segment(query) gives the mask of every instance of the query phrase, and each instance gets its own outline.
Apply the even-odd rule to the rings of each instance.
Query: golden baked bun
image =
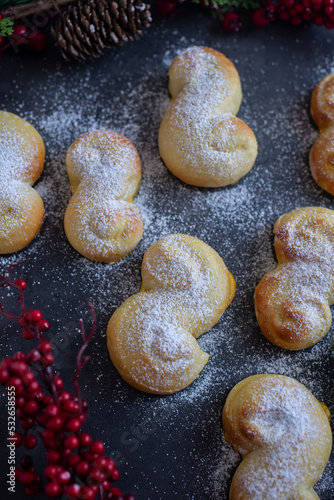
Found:
[[[66,166],[71,189],[73,195],[66,210],[64,222],[65,231],[70,244],[82,255],[92,260],[109,263],[117,261],[132,251],[141,239],[143,231],[143,222],[139,208],[131,202],[139,188],[141,180],[141,163],[137,150],[130,140],[118,133],[110,131],[96,131],[86,133],[77,139],[69,148],[66,157]]]
[[[148,393],[165,394],[173,393],[186,387],[196,379],[210,357],[201,350],[195,339],[215,325],[234,297],[235,289],[235,282],[220,256],[209,246],[196,238],[180,234],[173,234],[164,237],[150,247],[144,255],[142,267],[142,290],[128,299],[115,311],[109,322],[107,329],[107,345],[112,362],[124,380],[135,388]]]
[[[0,111],[0,145],[1,149],[0,162],[0,254],[6,254],[18,251],[31,242],[41,228],[44,216],[44,205],[42,199],[35,189],[31,187],[40,176],[43,170],[45,155],[45,148],[43,140],[35,128],[25,120],[14,114],[4,111]]]
[[[329,409],[321,403],[300,383],[289,377],[271,374],[262,374],[249,377],[238,383],[228,395],[223,411],[223,425],[226,439],[243,458],[234,475],[230,489],[229,500],[311,500],[320,499],[312,488],[322,475],[331,453],[332,441],[332,434],[329,422]]]
[[[218,51],[204,47],[191,47],[175,58],[169,69],[169,88],[172,100],[161,122],[158,141],[160,154],[168,169],[177,177],[188,184],[205,187],[218,187],[234,184],[252,168],[257,155],[257,143],[254,133],[243,121],[236,117],[242,98],[241,84],[237,70],[231,61]]]
[[[313,178],[317,182],[320,187],[331,194],[334,194],[334,74],[329,74],[320,81],[313,91],[311,101],[311,114],[320,131],[320,135],[312,147],[309,156],[309,161]]]
[[[255,292],[255,307],[258,323],[265,337],[274,344],[280,347],[291,350],[297,350],[309,347],[313,345],[324,337],[330,328],[332,319],[330,305],[334,304],[334,211],[328,209],[316,207],[308,207],[295,210],[281,216],[274,225],[275,243],[278,265],[275,269],[264,276],[258,285]]]

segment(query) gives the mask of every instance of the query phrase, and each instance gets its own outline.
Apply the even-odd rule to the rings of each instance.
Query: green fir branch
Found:
[[[207,7],[211,7],[224,12],[231,11],[239,9],[244,10],[254,10],[261,5],[261,0],[189,0],[193,3],[199,4],[204,2]]]
[[[11,7],[13,7],[20,4],[29,3],[36,1],[37,0],[0,0],[0,11],[3,11]]]
[[[13,31],[13,21],[10,20],[6,18],[2,18],[1,20],[0,18],[0,36],[10,36]]]

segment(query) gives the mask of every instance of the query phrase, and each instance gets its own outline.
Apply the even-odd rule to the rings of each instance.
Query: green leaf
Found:
[[[10,20],[6,18],[2,18],[4,19],[0,19],[0,36],[6,36],[10,35],[13,31],[13,21]]]

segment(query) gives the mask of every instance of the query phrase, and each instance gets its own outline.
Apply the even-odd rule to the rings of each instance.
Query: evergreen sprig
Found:
[[[2,18],[1,20],[0,18],[0,36],[6,36],[10,35],[13,31],[13,21],[10,20],[6,18]]]
[[[28,3],[33,2],[38,0],[0,0],[0,11],[4,11],[6,9],[10,7],[13,7],[20,4]]]
[[[206,6],[215,9],[219,10],[221,12],[225,12],[239,9],[246,10],[254,10],[261,5],[261,0],[191,0],[192,3],[201,4],[205,3]]]

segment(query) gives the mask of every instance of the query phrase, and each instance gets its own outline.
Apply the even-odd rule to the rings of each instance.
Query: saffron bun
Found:
[[[40,176],[43,170],[45,155],[45,148],[44,143],[40,135],[34,127],[22,118],[10,112],[0,111],[0,145],[1,149],[0,164],[0,254],[8,254],[21,250],[33,240],[41,228],[44,216],[44,206],[42,198],[32,186]]]
[[[238,467],[232,480],[229,497],[230,500],[261,500],[278,499],[311,500],[320,499],[312,487],[322,475],[330,456],[332,445],[332,434],[329,422],[330,413],[327,407],[321,403],[301,384],[294,379],[286,376],[270,374],[261,374],[249,377],[238,383],[228,395],[223,411],[223,425],[226,439],[242,457],[242,461]]]
[[[118,133],[111,131],[93,131],[85,134],[78,138],[69,148],[66,155],[66,166],[71,190],[73,195],[66,209],[64,221],[65,232],[70,243],[80,254],[92,260],[108,263],[115,262],[130,253],[137,245],[143,235],[143,221],[140,210],[132,201],[139,188],[141,180],[141,162],[137,150],[130,140]]]
[[[257,143],[254,133],[243,121],[236,117],[242,98],[242,92],[239,76],[234,64],[221,53],[213,49],[205,47],[192,47],[187,49],[174,59],[169,70],[169,89],[172,99],[160,125],[158,141],[160,156],[169,170],[182,181],[192,185],[204,187],[218,187],[234,184],[252,168],[257,155]]]
[[[320,131],[320,135],[310,150],[309,160],[312,176],[319,186],[330,194],[334,194],[334,74],[329,74],[320,81],[313,91],[311,101],[311,114]]]
[[[311,346],[323,338],[330,328],[332,319],[330,307],[334,302],[334,211],[325,208],[315,207],[308,207],[294,210],[280,217],[274,225],[275,247],[278,263],[277,267],[262,278],[255,291],[255,307],[258,323],[265,337],[274,344],[280,347],[291,350],[300,350]]]
[[[200,349],[196,339],[215,325],[234,297],[235,289],[235,281],[220,256],[209,246],[196,238],[181,234],[173,234],[164,237],[152,245],[145,253],[142,265],[142,288],[140,292],[128,298],[112,315],[107,328],[107,345],[112,362],[124,380],[136,389],[149,393],[160,394],[170,394],[185,388],[197,378],[210,357]]]

